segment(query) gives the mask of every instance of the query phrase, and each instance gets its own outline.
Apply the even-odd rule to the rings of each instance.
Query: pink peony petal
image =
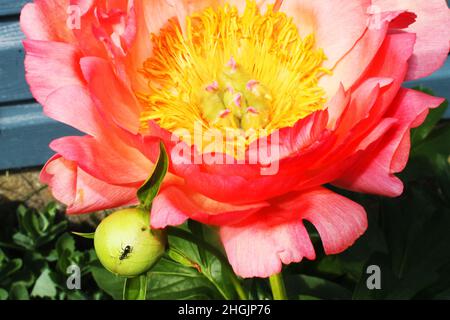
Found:
[[[24,46],[27,53],[25,60],[25,65],[26,77],[33,95],[41,104],[45,104],[48,96],[57,89],[65,86],[74,85],[83,85],[83,76],[79,64],[81,53],[77,47],[71,44],[57,42],[53,42],[29,40],[24,40]]]
[[[381,47],[386,36],[390,23],[404,13],[400,12],[383,13],[375,26],[366,29],[364,35],[356,42],[354,47],[339,61],[333,71],[332,75],[327,75],[320,79],[319,84],[321,86],[326,90],[328,97],[332,97],[337,93],[340,86],[343,86],[345,90],[350,89],[364,74],[376,55],[378,54]]]
[[[397,120],[397,125],[391,129],[387,135],[377,144],[371,146],[351,169],[335,182],[336,185],[355,191],[383,195],[393,197],[399,196],[403,191],[403,184],[394,174],[404,169],[408,158],[410,147],[409,139],[410,129],[417,126],[424,121],[424,117],[429,108],[433,108],[439,106],[443,101],[443,99],[430,96],[413,90],[405,89],[401,89],[387,116]]]
[[[86,79],[94,101],[105,116],[109,116],[121,127],[128,130],[132,133],[137,133],[140,126],[140,116],[141,108],[133,92],[117,78],[114,72],[106,60],[93,57],[86,57],[81,59],[81,68]]]
[[[359,205],[324,188],[317,189],[291,195],[279,199],[270,207],[256,214],[245,221],[235,225],[221,227],[220,234],[229,260],[236,274],[242,277],[268,277],[281,271],[282,263],[287,264],[294,262],[300,262],[303,258],[314,259],[315,253],[308,234],[301,220],[305,219],[314,224],[320,234],[325,251],[329,254],[341,252],[351,245],[367,229],[367,221],[364,209]]]
[[[41,180],[48,185],[57,199],[68,206],[67,211],[68,214],[75,214],[88,213],[122,206],[133,205],[138,202],[136,196],[136,189],[112,185],[94,178],[76,166],[76,163],[66,160],[60,156],[56,155],[48,161],[41,173]]]
[[[50,144],[51,148],[66,159],[76,162],[78,166],[91,175],[108,183],[120,185],[127,185],[140,184],[147,179],[151,173],[153,166],[151,162],[146,158],[136,149],[122,143],[117,139],[113,142],[98,140],[88,135],[83,137],[66,137],[55,140]]]
[[[71,126],[79,130],[92,136],[97,137],[104,135],[104,125],[105,119],[102,118],[92,100],[87,88],[83,86],[73,85],[61,87],[55,90],[48,96],[44,104],[44,113],[48,116],[56,120]]]
[[[67,21],[69,17],[67,13],[70,5],[70,0],[35,0],[34,3],[27,3],[22,10],[20,20],[21,27],[28,39],[37,40],[52,41],[65,42],[69,43],[74,42],[75,39],[72,30],[68,28]]]
[[[200,194],[191,192],[175,186],[169,186],[161,191],[154,201],[152,208],[152,216],[151,223],[154,228],[163,228],[169,225],[178,225],[184,222],[186,219],[191,218],[206,224],[214,224],[221,225],[235,223],[244,219],[260,209],[269,205],[268,203],[264,202],[240,206],[215,201]]]
[[[405,31],[417,34],[417,42],[414,49],[414,54],[409,63],[409,70],[407,76],[407,80],[411,80],[421,78],[429,75],[441,67],[447,58],[450,48],[450,10],[445,0],[373,0],[373,5],[380,7],[381,10],[407,10],[416,14],[417,18],[416,22],[409,26]]]
[[[365,31],[369,17],[368,10],[371,0],[365,0],[353,1],[343,0],[284,0],[280,10],[293,17],[294,21],[298,26],[298,30],[303,37],[313,33],[316,39],[316,47],[323,49],[328,59],[325,63],[326,68],[332,68],[355,44]]]
[[[322,188],[313,191],[304,195],[304,206],[299,208],[300,213],[303,207],[306,212],[301,216],[313,224],[319,233],[324,249],[326,254],[337,254],[342,252],[354,243],[367,229],[367,217],[364,208],[360,205],[344,197]]]
[[[69,205],[73,203],[75,199],[76,181],[76,164],[63,158],[59,155],[54,155],[47,163],[42,170],[40,176],[41,181],[49,186],[54,197],[61,202],[67,205]]]

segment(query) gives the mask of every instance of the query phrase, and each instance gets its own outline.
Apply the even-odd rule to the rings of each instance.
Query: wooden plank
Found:
[[[20,12],[22,8],[26,3],[31,2],[31,0],[1,0],[0,5],[0,16],[14,15],[18,15]]]
[[[52,156],[53,152],[49,149],[48,144],[53,140],[62,136],[81,135],[78,131],[63,124],[55,122],[42,113],[42,109],[37,103],[16,106],[0,107],[0,170],[38,166],[43,164]]]
[[[32,98],[29,88],[25,80],[24,69],[24,50],[21,42],[24,36],[20,30],[19,21],[7,21],[5,22],[0,22],[0,80],[0,103],[22,100],[26,100]]]

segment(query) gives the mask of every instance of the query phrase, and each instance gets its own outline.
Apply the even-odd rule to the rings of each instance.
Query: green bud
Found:
[[[158,230],[151,230],[150,223],[149,213],[141,209],[133,208],[118,211],[105,218],[96,229],[94,240],[95,250],[100,261],[105,268],[116,275],[127,277],[134,277],[144,273],[150,269],[161,257],[165,251],[166,239],[165,232]]]

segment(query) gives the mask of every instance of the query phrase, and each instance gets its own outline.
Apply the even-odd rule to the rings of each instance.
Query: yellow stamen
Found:
[[[321,66],[326,58],[322,50],[315,48],[314,34],[301,38],[295,24],[285,13],[279,12],[271,5],[263,15],[254,1],[247,1],[247,7],[241,16],[236,8],[228,5],[215,9],[209,8],[187,18],[184,36],[177,22],[172,19],[159,35],[152,35],[153,55],[145,63],[142,71],[149,81],[150,94],[138,94],[146,109],[141,116],[142,129],[144,132],[149,120],[154,120],[162,127],[171,131],[186,129],[193,134],[195,124],[200,122],[204,129],[234,130],[237,136],[245,136],[244,142],[247,146],[258,135],[245,133],[250,129],[256,130],[263,129],[269,134],[277,129],[293,125],[299,120],[324,107],[325,101],[323,89],[318,86],[318,79],[329,71]]]

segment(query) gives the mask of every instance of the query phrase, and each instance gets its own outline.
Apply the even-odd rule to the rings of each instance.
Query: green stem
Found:
[[[282,273],[272,275],[269,279],[274,301],[275,300],[287,300],[287,296],[283,278]]]
[[[242,286],[241,282],[234,276],[234,273],[233,276],[231,278],[232,283],[237,293],[240,300],[248,300],[248,298],[247,294]]]
[[[147,289],[148,283],[148,278],[147,273],[145,274],[140,276],[140,280],[141,286],[139,293],[138,299],[136,300],[146,300]]]
[[[126,278],[124,283],[123,294],[123,300],[146,300],[147,285],[148,279],[147,280],[147,275],[146,273],[139,276],[132,278]]]

